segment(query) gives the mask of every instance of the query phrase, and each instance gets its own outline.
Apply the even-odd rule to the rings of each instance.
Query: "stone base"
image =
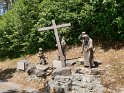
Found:
[[[26,71],[28,67],[29,63],[27,60],[19,60],[21,61],[17,62],[17,71]]]
[[[65,64],[61,61],[55,60],[51,63],[53,63],[53,67],[56,68],[60,68],[65,67]]]

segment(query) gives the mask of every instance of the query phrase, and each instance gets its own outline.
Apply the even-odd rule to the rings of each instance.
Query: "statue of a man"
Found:
[[[66,62],[66,44],[65,37],[63,35],[62,37],[59,35],[60,42],[62,50],[63,55]],[[58,52],[58,60],[60,60],[60,54]],[[56,44],[56,46],[57,46],[57,45]]]
[[[81,53],[83,53],[83,49],[84,51],[83,46],[83,35],[86,35],[86,32],[82,32],[79,37],[78,39],[82,42],[82,49]]]
[[[82,41],[83,57],[84,57],[84,66],[87,67],[92,68],[94,64],[93,63],[93,57],[94,59],[93,52],[93,42],[91,38],[85,33],[86,34],[83,34],[80,40]]]
[[[61,39],[61,45],[63,54],[65,58],[66,61],[66,43],[64,35]]]
[[[38,54],[39,60],[38,64],[42,64],[46,65],[46,58],[43,52],[42,48],[39,48],[39,50]]]

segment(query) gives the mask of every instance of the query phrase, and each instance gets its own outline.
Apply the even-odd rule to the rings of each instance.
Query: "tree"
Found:
[[[79,42],[78,37],[82,31],[86,31],[94,40],[95,41],[101,42],[106,41],[111,44],[114,42],[122,42],[124,38],[124,13],[123,11],[124,9],[122,1],[124,0],[116,1],[118,0],[65,0],[29,0],[15,0],[17,1],[13,4],[13,8],[11,9],[1,17],[0,18],[0,58],[7,57],[17,57],[25,54],[36,53],[39,47],[41,47],[44,49],[51,49],[55,48],[55,37],[53,32],[52,31],[48,31],[41,33],[37,32],[37,28],[51,25],[51,20],[55,19],[57,24],[68,23],[69,21],[72,25],[71,28],[64,28],[59,30],[60,35],[64,35],[68,44],[78,44]]]

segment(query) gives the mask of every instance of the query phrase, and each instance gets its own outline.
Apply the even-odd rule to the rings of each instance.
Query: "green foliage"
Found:
[[[55,48],[56,43],[55,38],[53,31],[46,31],[41,33],[36,30],[40,27],[51,26],[51,20],[55,19],[56,23],[57,24],[68,23],[70,22],[72,26],[70,27],[62,28],[58,30],[60,34],[65,36],[68,44],[75,44],[79,43],[78,37],[79,35],[82,31],[86,31],[94,40],[99,41],[118,42],[123,41],[124,39],[124,6],[123,8],[124,3],[123,0],[16,0],[16,1],[13,5],[13,9],[9,10],[7,13],[0,17],[0,58],[10,57],[9,58],[15,57],[19,57],[20,55],[36,53],[39,47],[41,47],[44,49],[51,49]]]

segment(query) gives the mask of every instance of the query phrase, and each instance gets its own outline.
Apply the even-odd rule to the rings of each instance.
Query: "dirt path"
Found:
[[[24,88],[22,88],[23,86],[16,83],[5,81],[0,80],[0,93],[16,93],[27,92],[31,93],[36,92],[41,93],[39,92],[38,91],[38,90],[28,87]]]

